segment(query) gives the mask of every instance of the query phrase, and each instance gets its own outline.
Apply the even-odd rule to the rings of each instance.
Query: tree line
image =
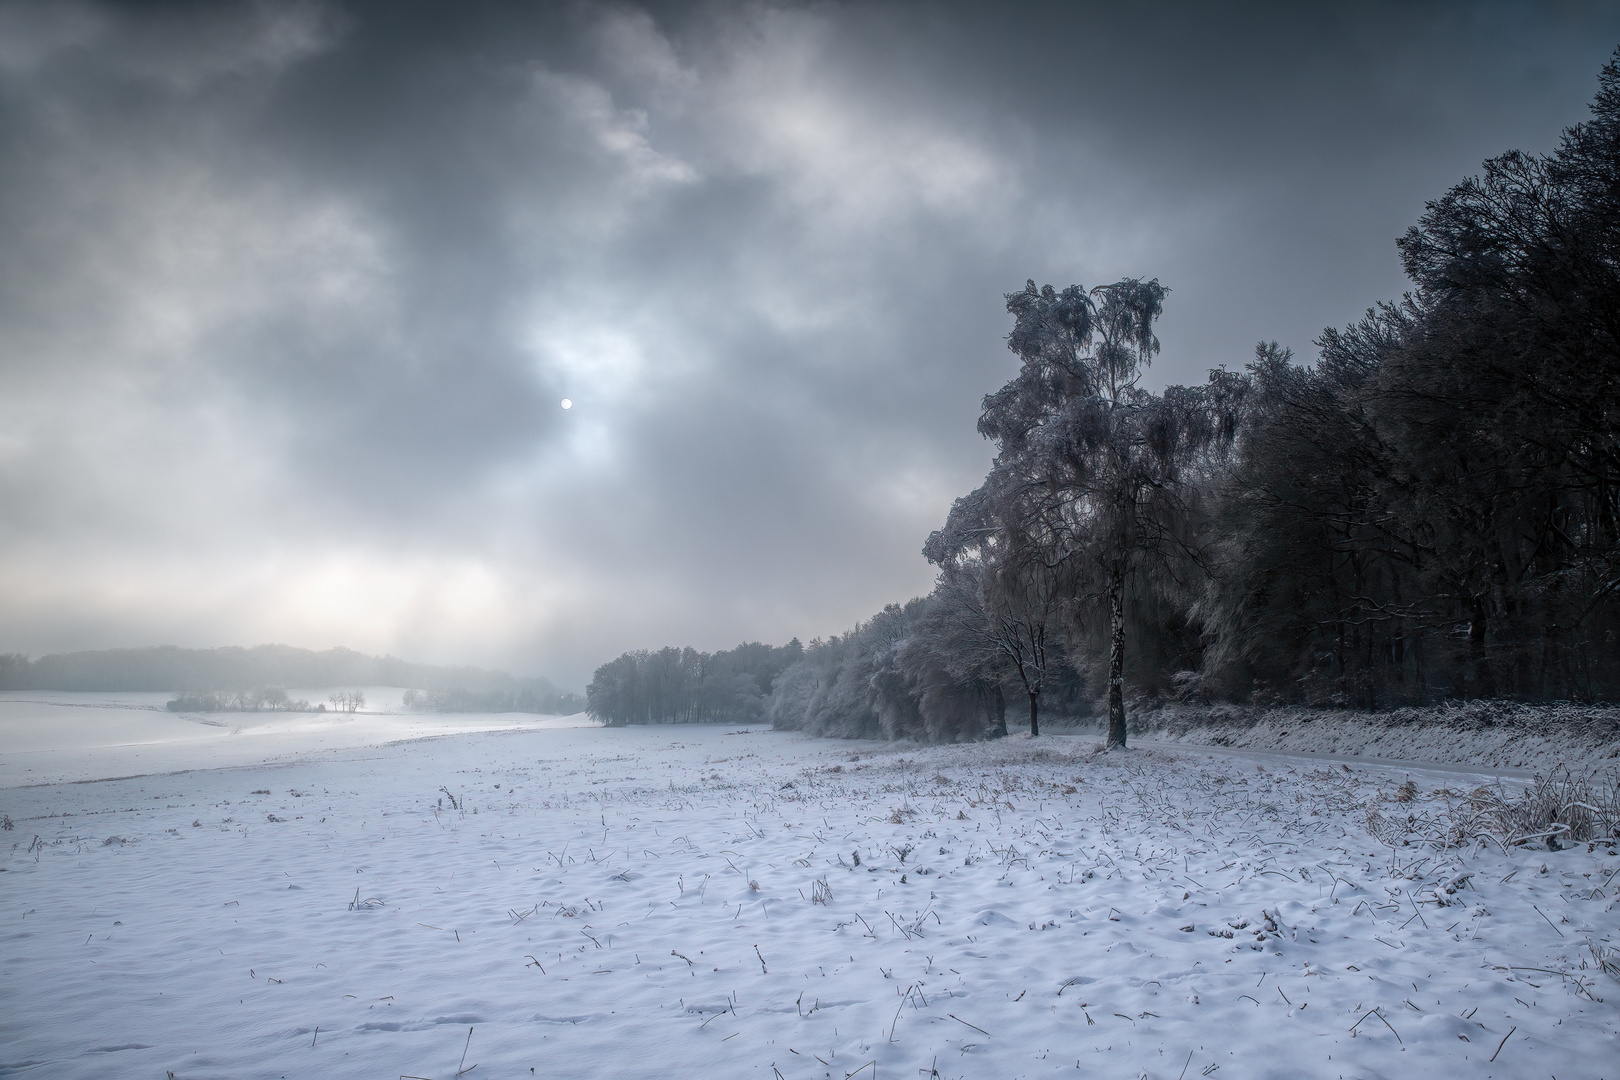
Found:
[[[185,692],[167,702],[166,707],[169,712],[276,711],[303,712],[325,711],[325,704],[312,707],[309,701],[302,699],[293,699],[285,689],[277,687],[263,687],[229,693],[219,692]]]
[[[343,648],[318,651],[274,644],[243,648],[190,649],[166,646],[50,654],[33,660],[22,654],[0,654],[0,690],[87,691],[151,691],[180,692],[169,704],[171,711],[310,711],[310,703],[291,699],[284,687],[377,686],[411,687],[405,706],[440,712],[526,712],[569,715],[584,710],[586,700],[577,693],[560,689],[543,677],[518,677],[502,671],[420,664],[386,656],[378,657]],[[343,694],[360,697],[359,706],[349,699],[331,701],[331,708],[351,712],[365,703],[356,689]]]
[[[533,680],[533,684],[509,689],[477,690],[459,687],[442,690],[406,690],[403,699],[404,707],[442,713],[476,713],[517,712],[571,715],[584,711],[586,703],[582,696],[574,692],[559,691],[543,680]]]
[[[0,654],[0,690],[239,692],[241,687],[301,687],[373,685],[412,687],[435,692],[498,692],[532,699],[569,697],[544,678],[514,676],[503,671],[421,664],[388,656],[376,657],[341,647],[320,651],[275,644],[199,649],[164,646],[57,653],[33,659],[21,654]]]
[[[776,727],[822,734],[954,741],[1005,733],[1011,703],[1024,704],[1033,734],[1044,710],[1106,712],[1110,746],[1126,743],[1127,701],[1177,698],[1374,708],[1459,697],[1602,701],[1620,698],[1620,50],[1602,70],[1590,120],[1566,129],[1552,154],[1504,153],[1433,202],[1397,245],[1412,291],[1319,338],[1317,362],[1305,367],[1275,343],[1262,343],[1243,371],[1213,370],[1204,384],[1149,392],[1140,383],[1160,346],[1153,329],[1169,292],[1155,280],[1126,279],[1091,289],[1027,285],[1006,297],[1019,373],[984,401],[978,429],[998,450],[984,484],[956,502],[923,551],[940,572],[931,595],[886,609],[842,636],[815,642],[775,677],[764,713]]]
[[[611,726],[630,724],[716,722],[757,722],[763,718],[773,687],[781,673],[805,655],[803,645],[796,638],[780,648],[751,642],[708,654],[690,647],[628,652],[596,669],[586,693],[587,712]]]

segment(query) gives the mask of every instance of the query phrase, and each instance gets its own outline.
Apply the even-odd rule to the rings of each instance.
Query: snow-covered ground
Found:
[[[74,748],[34,749],[29,775],[0,747],[0,810],[11,822],[0,877],[0,1076],[47,1077],[671,1077],[854,1078],[1081,1076],[1128,1077],[1614,1077],[1620,1074],[1620,985],[1593,965],[1589,941],[1616,943],[1620,860],[1606,845],[1550,850],[1401,846],[1400,835],[1441,822],[1485,776],[1152,749],[1097,756],[1091,739],[1058,736],[936,748],[824,741],[755,728],[693,727],[481,731],[297,753],[175,773],[130,765],[105,747],[94,763],[110,781],[38,784]],[[154,740],[120,752],[174,755]]]
[[[477,731],[596,726],[583,716],[553,717],[522,713],[441,714],[408,710],[401,705],[403,690],[391,687],[365,687],[366,708],[358,712],[168,712],[166,705],[173,693],[89,693],[0,691],[0,787],[102,778],[115,775],[274,762],[315,752],[376,744],[392,740]],[[343,687],[293,689],[289,697],[319,703]]]

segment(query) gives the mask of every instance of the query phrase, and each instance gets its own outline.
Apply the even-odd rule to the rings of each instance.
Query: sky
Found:
[[[1244,365],[1260,340],[1277,340],[1310,362],[1317,335],[1404,291],[1394,240],[1446,189],[1509,148],[1543,153],[1586,112],[1599,69],[1620,42],[1620,8],[1604,3],[1294,5],[823,3],[0,3],[0,652],[277,642],[497,667],[582,689],[597,665],[628,649],[825,637],[932,586],[921,543],[984,474],[992,448],[974,432],[980,401],[1015,373],[1003,297],[1030,279],[1059,286],[1155,276],[1168,287],[1153,388]]]

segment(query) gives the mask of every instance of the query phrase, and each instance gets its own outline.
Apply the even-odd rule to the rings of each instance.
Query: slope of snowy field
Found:
[[[1575,770],[1612,768],[1620,764],[1620,707],[1564,703],[1534,704],[1497,700],[1469,700],[1375,712],[1340,709],[1177,704],[1132,713],[1132,736],[1159,745],[1207,746],[1393,760],[1447,763],[1487,768],[1549,771],[1561,766]]]
[[[1504,850],[1484,842],[1437,850],[1411,838],[1452,822],[1481,778],[1363,766],[1281,765],[1184,750],[1095,755],[1092,740],[1060,737],[935,748],[822,741],[754,728],[668,727],[468,733],[131,779],[0,788],[6,842],[0,877],[0,1076],[31,1077],[605,1077],[918,1078],[949,1077],[1620,1077],[1620,984],[1596,965],[1592,948],[1616,945],[1620,860],[1607,845]]]

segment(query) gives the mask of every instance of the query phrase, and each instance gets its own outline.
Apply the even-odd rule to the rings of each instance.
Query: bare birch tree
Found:
[[[1125,747],[1124,667],[1126,593],[1141,566],[1187,552],[1184,494],[1204,451],[1232,437],[1226,398],[1241,391],[1241,381],[1216,371],[1208,388],[1171,387],[1160,397],[1137,385],[1160,345],[1153,331],[1167,290],[1156,281],[1124,280],[1092,290],[1028,286],[1006,300],[1016,321],[1008,345],[1022,360],[1019,375],[985,401],[978,430],[999,444],[994,470],[1003,506],[1017,506],[1025,516],[1008,535],[1027,537],[1032,548],[1044,551],[1044,565],[1069,583],[1069,598],[1081,607],[1087,600],[1105,603],[1109,621],[1108,698],[1108,747]]]

